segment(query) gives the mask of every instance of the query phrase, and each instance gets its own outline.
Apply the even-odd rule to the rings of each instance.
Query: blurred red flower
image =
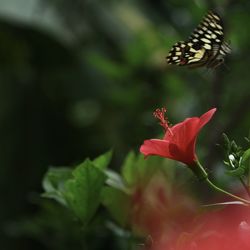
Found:
[[[206,208],[201,209],[196,201],[184,192],[180,192],[177,187],[172,184],[169,178],[164,177],[161,171],[153,175],[149,182],[145,185],[138,185],[135,189],[132,195],[131,220],[132,218],[133,231],[145,236],[145,242],[143,250],[250,250],[250,206],[228,205],[224,207],[218,207],[214,209],[211,207],[206,210]]]
[[[161,238],[161,241],[156,242],[149,250],[211,250],[250,250],[250,224],[249,226],[250,212],[249,207],[237,207],[233,205],[219,211],[215,211],[207,213],[197,218],[195,223],[194,221],[190,226],[190,230],[182,233],[178,236],[174,238],[170,239],[166,233],[165,240]]]
[[[160,120],[160,125],[164,127],[165,133],[163,139],[155,139],[145,140],[143,144],[140,148],[140,152],[146,156],[152,155],[156,155],[176,160],[184,163],[188,165],[193,165],[197,159],[195,152],[196,139],[200,130],[204,125],[210,121],[216,110],[216,108],[211,109],[200,117],[194,117],[185,119],[184,121],[175,125],[171,127],[168,124],[168,122],[165,116],[166,109],[162,108],[163,109],[158,109],[154,112],[154,116]]]
[[[171,181],[170,176],[164,175],[162,171],[155,172],[147,183],[142,182],[138,182],[132,195],[131,220],[133,227],[133,231],[148,236],[153,239],[153,241],[162,242],[163,237],[165,242],[165,236],[172,242],[176,235],[178,235],[184,230],[188,228],[188,226],[193,220],[197,210],[197,206],[196,201],[186,194],[180,191]]]

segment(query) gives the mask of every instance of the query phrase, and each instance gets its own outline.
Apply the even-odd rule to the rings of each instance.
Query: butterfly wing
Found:
[[[206,50],[207,57],[204,58],[206,61],[207,66],[212,65],[214,60],[215,62],[218,55],[219,55],[221,51],[221,47],[224,39],[223,24],[221,19],[218,14],[215,13],[210,11],[207,15],[205,15],[201,22],[198,26],[193,32],[189,38],[190,43],[191,41],[195,47],[197,43],[203,48]]]
[[[186,66],[197,67],[206,65],[208,67],[213,67],[213,66],[221,63],[221,60],[224,60],[224,56],[231,51],[230,47],[224,41],[223,25],[220,17],[216,14],[211,11],[205,15],[201,22],[198,26],[192,33],[187,41],[183,42],[176,43],[173,47],[169,53],[167,57],[167,62],[170,64],[175,64],[181,66]]]
[[[194,44],[191,42],[177,42],[170,51],[168,56],[167,57],[167,62],[170,64],[175,64],[181,66],[189,65],[190,66],[198,63],[202,63],[202,61],[206,56],[206,50],[199,44],[198,43]]]

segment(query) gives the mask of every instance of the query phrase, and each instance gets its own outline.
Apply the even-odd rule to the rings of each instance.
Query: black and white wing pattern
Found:
[[[232,51],[228,44],[224,40],[223,24],[219,15],[214,13],[215,12],[209,11],[204,17],[201,22],[198,26],[193,32],[190,36],[187,41],[182,41],[178,42],[174,45],[170,51],[168,56],[166,57],[169,64],[175,64],[180,66],[184,66],[197,67],[205,66],[209,68],[214,68],[218,66],[224,62],[224,57]]]

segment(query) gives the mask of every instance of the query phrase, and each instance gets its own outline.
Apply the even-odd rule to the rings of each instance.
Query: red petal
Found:
[[[148,140],[144,141],[144,143],[140,148],[140,152],[146,156],[153,155],[164,157],[178,161],[182,162],[188,165],[193,163],[192,162],[194,161],[195,157],[193,154],[189,154],[189,152],[184,151],[175,144],[171,142],[165,140],[151,139],[152,140]]]
[[[140,152],[144,154],[145,156],[152,155],[156,155],[169,158],[173,158],[169,151],[169,142],[165,140],[152,139],[150,140],[145,140],[143,144],[140,148]]]
[[[215,108],[210,110],[201,116],[200,118],[196,117],[188,118],[186,119],[182,122],[177,124],[171,128],[172,133],[171,134],[168,130],[166,133],[164,137],[164,139],[176,144],[182,151],[187,151],[191,153],[190,151],[194,151],[194,149],[196,138],[200,130],[212,117],[216,110]]]
[[[214,108],[210,110],[204,114],[200,117],[200,121],[199,128],[201,128],[207,123],[208,123],[216,111],[218,109]]]

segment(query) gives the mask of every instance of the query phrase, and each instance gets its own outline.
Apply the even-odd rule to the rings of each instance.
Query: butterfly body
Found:
[[[170,51],[166,61],[170,64],[175,64],[180,66],[199,67],[205,66],[208,68],[214,68],[218,66],[224,62],[224,57],[232,51],[229,44],[224,41],[223,25],[221,20],[219,16],[213,12],[209,12],[203,19],[202,21],[189,37],[187,41],[181,41],[175,44]]]

